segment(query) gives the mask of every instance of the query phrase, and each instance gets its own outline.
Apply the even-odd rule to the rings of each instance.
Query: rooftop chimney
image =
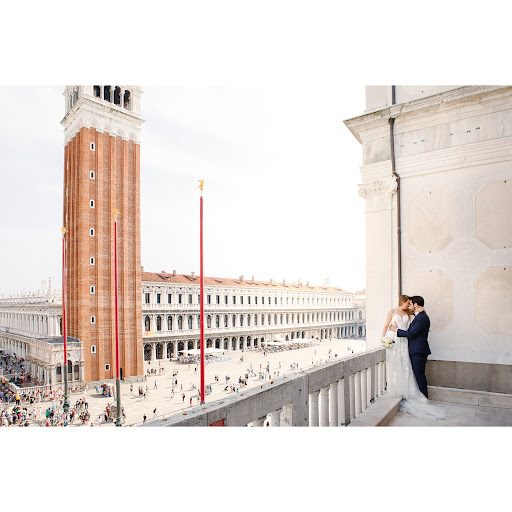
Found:
[[[273,282],[273,278],[271,276],[270,281],[271,284]]]
[[[161,270],[161,273],[165,274],[167,272],[165,270]]]
[[[286,282],[285,279],[283,279],[283,286]]]
[[[173,273],[173,277],[176,277],[176,270],[173,270],[172,273]]]
[[[240,281],[244,281],[244,275],[241,275],[239,278]]]
[[[195,277],[195,272],[191,272],[191,277]]]
[[[306,286],[310,287],[309,286],[309,281],[307,281]]]
[[[254,282],[254,274],[252,277],[252,281]]]

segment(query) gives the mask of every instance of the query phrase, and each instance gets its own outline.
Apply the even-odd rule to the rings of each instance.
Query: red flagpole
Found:
[[[205,404],[205,357],[204,334],[204,285],[203,262],[203,198],[202,194],[203,188],[203,180],[200,180],[201,197],[200,198],[200,348],[201,370],[200,397],[201,404]]]
[[[117,217],[115,220],[115,235],[114,239],[115,245],[115,318],[116,340],[116,379],[120,379],[120,372],[119,349],[119,337],[118,314],[118,269],[117,265],[118,261],[117,254]]]
[[[64,351],[64,360],[66,368],[66,374],[67,372],[67,342],[66,319],[66,272],[65,249],[65,237],[63,233],[62,242],[62,253],[63,257],[62,272],[62,304],[63,318],[62,316]]]

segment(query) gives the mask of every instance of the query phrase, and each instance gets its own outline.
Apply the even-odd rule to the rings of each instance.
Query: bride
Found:
[[[444,410],[431,404],[419,389],[412,367],[409,355],[408,340],[404,337],[397,337],[396,332],[390,331],[389,327],[393,322],[397,324],[398,329],[407,330],[414,315],[412,311],[412,300],[406,295],[400,295],[399,300],[399,306],[389,311],[383,328],[382,335],[395,341],[393,348],[386,350],[387,391],[390,396],[403,398],[400,407],[400,412],[406,412],[417,417],[427,419],[445,419],[446,415]]]

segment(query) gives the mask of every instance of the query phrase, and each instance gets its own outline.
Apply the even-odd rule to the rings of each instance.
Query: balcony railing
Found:
[[[380,397],[385,391],[385,349],[379,348],[336,361],[324,364],[288,377],[279,378],[256,389],[252,389],[233,396],[162,419],[157,419],[143,426],[263,426],[268,422],[269,426],[345,426],[367,408],[370,402]]]

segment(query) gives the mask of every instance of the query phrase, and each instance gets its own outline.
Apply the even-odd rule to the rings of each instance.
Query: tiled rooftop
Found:
[[[229,278],[208,277],[204,276],[204,286],[241,287],[253,287],[256,289],[276,289],[292,291],[297,290],[304,292],[310,291],[317,292],[340,293],[352,293],[340,288],[316,286],[308,286],[303,283],[287,283],[271,281],[256,281],[244,279],[244,280]],[[200,284],[199,276],[195,275],[189,275],[168,273],[142,272],[142,282],[174,283],[189,284]]]

